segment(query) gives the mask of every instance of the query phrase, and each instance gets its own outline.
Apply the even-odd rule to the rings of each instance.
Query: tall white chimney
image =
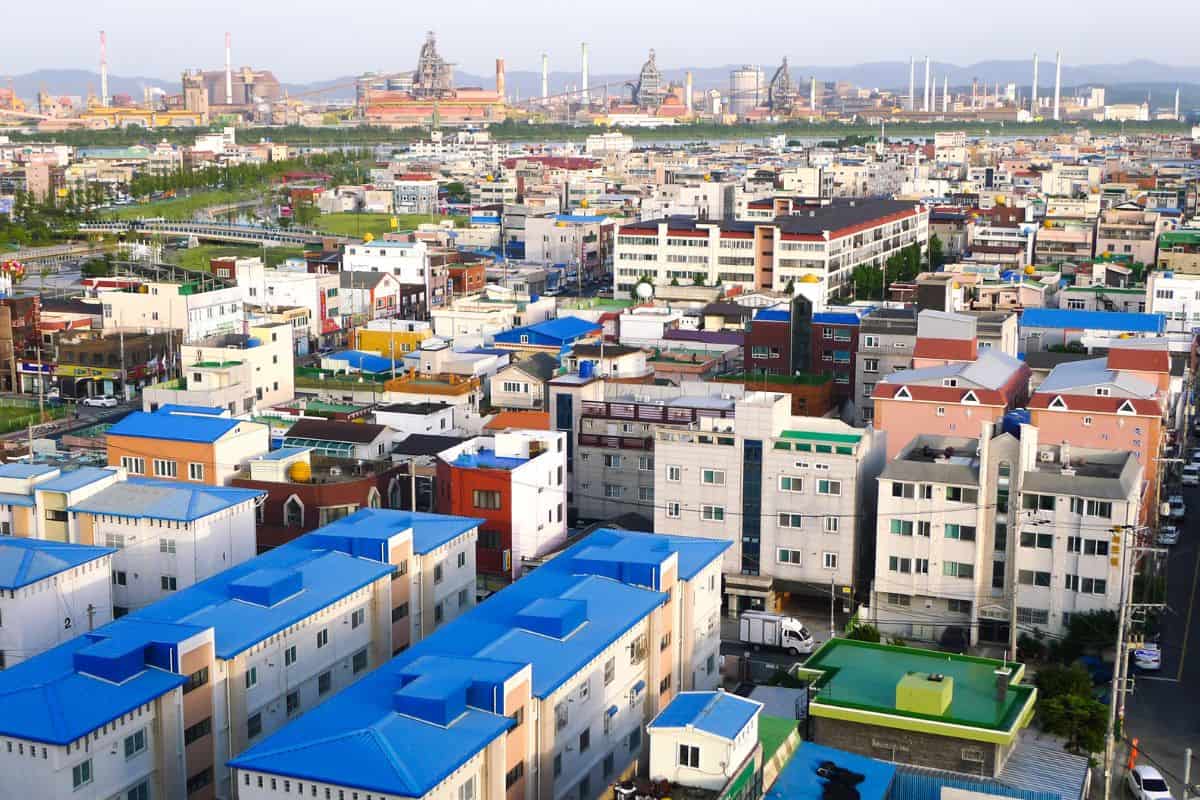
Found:
[[[548,55],[544,52],[541,57],[542,62],[541,91],[541,96],[543,103],[547,102],[549,94],[548,89]]]
[[[690,70],[685,73],[685,106],[687,114],[690,116],[693,111],[693,74]]]
[[[1056,64],[1055,83],[1053,103],[1053,119],[1057,122],[1060,118],[1060,108],[1061,78],[1062,66],[1061,51],[1056,53]]]
[[[106,36],[105,31],[101,30],[100,33],[100,105],[104,107],[109,107],[108,78],[108,72],[106,48]]]
[[[923,111],[928,113],[931,109],[931,61],[929,56],[926,56],[925,61],[924,90]]]
[[[910,56],[910,71],[909,80],[908,103],[908,111],[911,112],[915,111],[915,58]]]
[[[1033,60],[1033,73],[1031,93],[1031,115],[1036,118],[1038,111],[1038,75],[1039,63],[1038,56],[1035,52]]]
[[[589,61],[588,44],[582,42],[581,81],[581,101],[583,105],[590,105],[589,92]]]
[[[948,113],[949,109],[948,80],[948,76],[944,76],[942,101],[943,99],[942,110],[943,114]]]
[[[226,105],[233,105],[232,73],[231,46],[231,34],[228,32],[225,33],[225,101]]]
[[[810,79],[810,109],[815,113],[817,109],[817,83],[814,75]]]
[[[1180,88],[1177,87],[1174,100],[1174,109],[1173,111],[1174,117],[1177,121],[1181,120],[1180,109]]]

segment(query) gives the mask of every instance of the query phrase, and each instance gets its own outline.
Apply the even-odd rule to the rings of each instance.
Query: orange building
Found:
[[[164,405],[154,412],[133,412],[111,427],[107,436],[108,465],[125,467],[129,475],[153,477],[225,486],[250,460],[269,452],[270,429],[264,424],[232,418],[220,409],[188,406]]]

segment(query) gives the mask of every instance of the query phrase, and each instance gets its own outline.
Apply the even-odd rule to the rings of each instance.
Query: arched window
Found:
[[[284,503],[284,525],[287,527],[302,527],[304,523],[304,506],[297,496],[293,495]]]

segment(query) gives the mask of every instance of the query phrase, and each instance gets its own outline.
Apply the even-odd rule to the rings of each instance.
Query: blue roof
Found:
[[[517,457],[508,457],[498,456],[491,448],[483,448],[475,453],[460,453],[451,464],[457,467],[512,470],[528,462],[529,459]]]
[[[57,467],[42,464],[20,463],[7,463],[0,465],[0,478],[28,479],[34,477],[50,472],[55,471]]]
[[[813,323],[832,324],[848,325],[855,326],[860,325],[863,317],[867,316],[874,308],[863,308],[856,311],[831,311],[814,313],[812,319]]]
[[[765,796],[765,800],[819,800],[825,796],[826,779],[817,774],[817,769],[826,761],[863,776],[864,780],[855,787],[859,800],[883,800],[889,796],[889,790],[895,778],[897,770],[895,766],[866,756],[808,742],[803,742],[780,772],[775,782]]]
[[[354,684],[232,760],[234,767],[410,797],[421,797],[512,725],[495,702],[501,680],[527,665],[531,667],[533,695],[545,699],[667,599],[653,584],[631,585],[612,578],[626,570],[625,558],[658,568],[677,555],[681,575],[719,559],[729,542],[601,529],[428,636]]]
[[[39,483],[35,485],[36,490],[41,491],[69,492],[77,490],[97,481],[110,478],[116,474],[116,470],[96,467],[80,467],[80,468],[64,472],[54,478]]]
[[[130,477],[127,481],[114,483],[83,500],[70,506],[69,511],[128,517],[190,522],[254,499],[266,493],[261,490],[135,477]]]
[[[9,537],[2,537],[0,541],[0,589],[14,590],[114,552],[108,548],[43,540]]]
[[[0,492],[0,505],[9,506],[33,507],[34,503],[33,496],[14,493]]]
[[[602,327],[597,324],[575,316],[565,316],[527,326],[515,328],[495,334],[494,341],[499,343],[520,344],[522,335],[528,337],[527,344],[557,346],[573,343],[579,339],[599,333]]]
[[[790,311],[778,308],[764,308],[755,313],[753,321],[776,322],[790,322]]]
[[[342,536],[364,540],[384,541],[405,530],[412,528],[414,553],[425,554],[444,545],[484,523],[483,519],[428,513],[369,508],[361,508],[351,514],[325,526],[314,533],[330,537]]]
[[[250,424],[238,419],[171,413],[160,409],[154,413],[132,412],[109,428],[108,435],[114,435],[180,441],[210,443],[214,442],[239,425]]]
[[[355,350],[348,350],[328,354],[323,358],[346,362],[350,368],[369,373],[380,373],[390,371],[394,365],[392,360],[370,352]]]
[[[220,417],[226,415],[226,409],[219,407],[213,407],[196,405],[176,404],[164,404],[157,409],[158,413],[180,413]]]
[[[683,692],[676,696],[651,722],[646,728],[691,728],[732,740],[750,723],[762,707],[760,703],[720,691],[711,692]]]
[[[263,460],[273,461],[282,460],[301,454],[312,449],[304,447],[280,447],[265,454],[260,457]]]
[[[1147,333],[1163,333],[1165,329],[1165,316],[1159,313],[1148,313],[1092,311],[1038,308],[1031,308],[1023,312],[1020,321],[1021,328],[1056,328]]]
[[[606,217],[595,215],[573,214],[558,214],[553,217],[555,221],[574,223],[600,223],[606,221]]]

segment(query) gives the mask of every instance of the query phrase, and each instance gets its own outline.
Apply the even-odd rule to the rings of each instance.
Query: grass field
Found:
[[[208,271],[210,259],[223,256],[250,257],[263,257],[264,248],[250,246],[228,245],[200,245],[200,246],[183,250],[166,251],[165,256],[167,260],[188,269],[204,271]],[[268,266],[276,266],[290,257],[298,257],[302,255],[302,247],[272,247],[264,250]]]
[[[345,236],[362,236],[369,232],[377,238],[388,232],[412,230],[422,224],[435,223],[452,218],[433,215],[402,214],[396,215],[369,213],[358,214],[350,212],[322,214],[314,224],[314,228],[330,233]],[[391,224],[392,218],[398,222],[394,229]]]
[[[161,217],[173,220],[191,220],[199,211],[212,206],[217,206],[241,200],[251,199],[258,194],[258,190],[249,189],[232,192],[217,190],[195,192],[189,196],[123,207],[110,212],[109,215],[118,219],[131,219],[153,217]]]
[[[0,406],[0,433],[5,433],[25,428],[32,424],[36,425],[40,423],[36,401],[29,405],[8,405]],[[52,407],[48,403],[45,407],[46,420],[58,419],[66,414],[66,410],[63,406]]]

